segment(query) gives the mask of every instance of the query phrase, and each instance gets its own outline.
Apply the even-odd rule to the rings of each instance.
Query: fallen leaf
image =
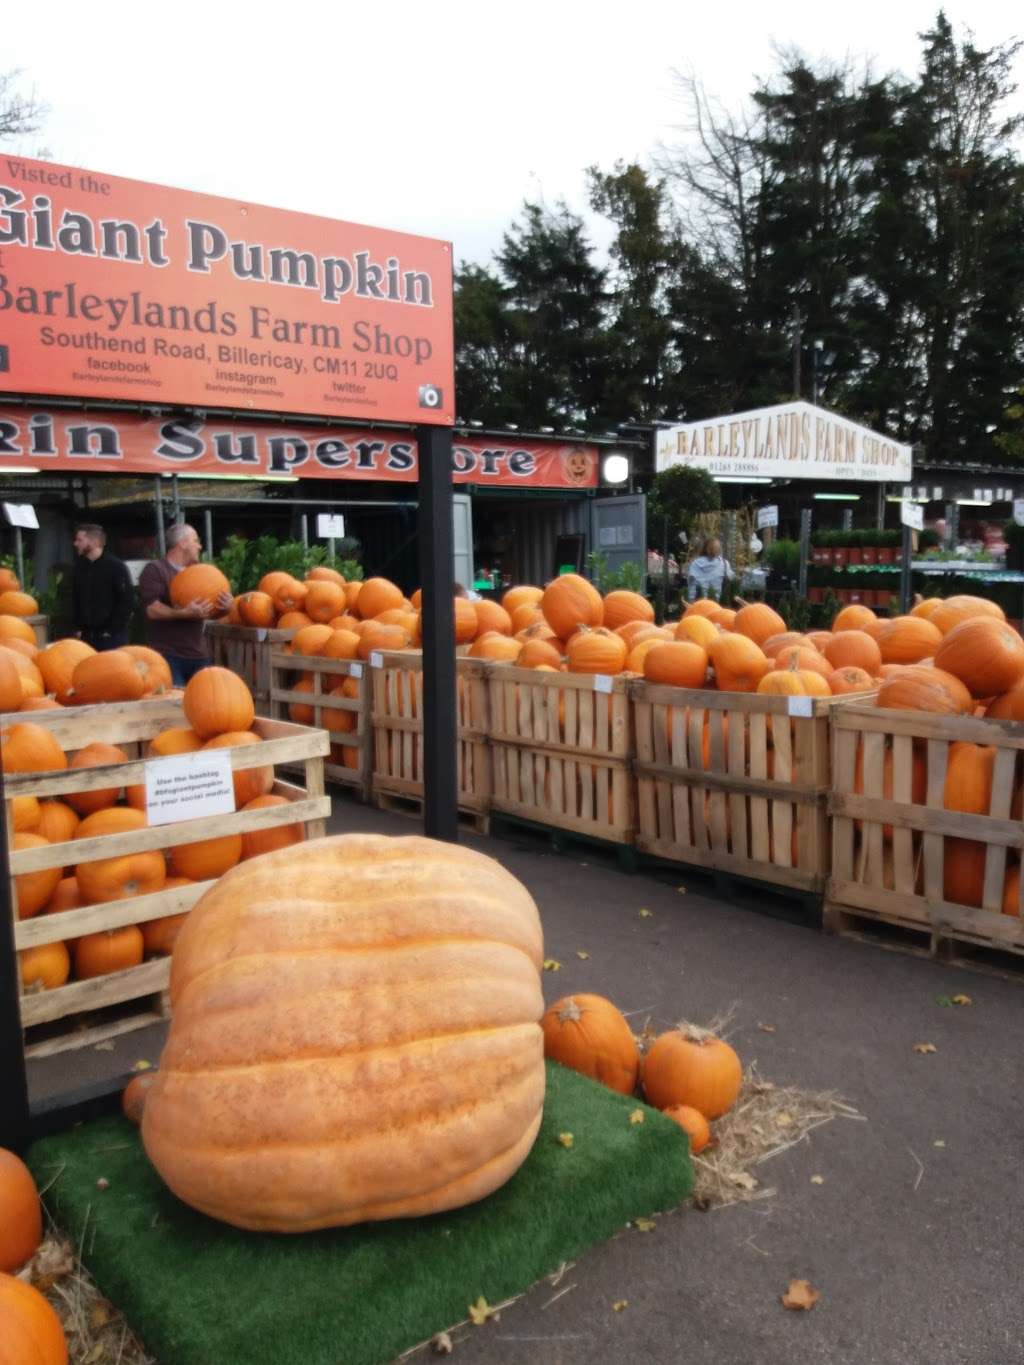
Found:
[[[761,1031],[771,1034],[776,1031],[776,1026],[763,1023],[758,1023],[757,1027]]]
[[[645,1233],[655,1230],[657,1225],[654,1219],[643,1217],[638,1217],[633,1219],[633,1226],[640,1232]]]
[[[750,1087],[752,1093],[756,1095],[761,1095],[771,1093],[776,1088],[774,1083],[766,1081],[754,1081]]]
[[[140,1059],[135,1062],[132,1067],[132,1070],[136,1072],[140,1072],[151,1069],[152,1065],[148,1060]]]
[[[589,960],[590,956],[589,952],[582,950],[577,950],[576,956],[581,960]]]
[[[558,1135],[558,1142],[567,1149],[573,1148],[574,1144],[574,1135],[570,1132],[563,1132]]]
[[[815,1290],[807,1279],[791,1280],[787,1292],[781,1296],[781,1302],[786,1309],[810,1311],[820,1296],[819,1291]]]
[[[617,1300],[612,1303],[612,1310],[617,1313],[622,1312],[628,1305],[628,1300],[624,1299]]]
[[[106,1040],[96,1043],[94,1046],[94,1050],[109,1052],[114,1050],[114,1042],[111,1040]]]
[[[646,908],[640,908],[639,913],[640,918],[648,918],[653,917],[653,912]]]
[[[109,1304],[102,1300],[97,1300],[91,1307],[88,1314],[90,1328],[95,1332],[100,1330],[108,1324],[112,1316]]]
[[[687,894],[687,888],[684,886],[680,886],[676,888],[678,893],[683,894]]]
[[[968,995],[962,993],[952,996],[952,1004],[959,1006],[970,1006],[972,1003],[972,998]]]
[[[932,1143],[935,1148],[945,1148],[946,1144],[944,1140],[937,1140]]]
[[[103,1341],[97,1341],[82,1361],[82,1365],[96,1365],[101,1360],[105,1353],[105,1347]]]
[[[475,1326],[479,1326],[484,1325],[494,1312],[481,1294],[476,1302],[468,1306],[468,1313],[470,1318]]]
[[[630,1124],[642,1124],[645,1120],[645,1115],[644,1110],[640,1108],[637,1108],[630,1112],[629,1119]]]
[[[936,1046],[929,1042],[922,1042],[913,1044],[913,1049],[916,1053],[923,1054],[932,1054],[937,1052]]]
[[[431,1344],[434,1352],[439,1355],[450,1355],[453,1351],[453,1344],[450,1335],[446,1332],[440,1332],[432,1339]]]
[[[41,1292],[46,1292],[57,1279],[72,1272],[74,1268],[74,1257],[69,1243],[61,1243],[54,1240],[47,1240],[41,1245],[28,1265],[30,1282]]]
[[[758,1181],[751,1174],[744,1172],[733,1172],[729,1177],[730,1182],[735,1186],[748,1192],[755,1190],[758,1185]]]
[[[943,995],[936,997],[936,1003],[942,1007],[951,1007],[953,1003],[951,997]]]
[[[562,964],[558,960],[552,958],[544,960],[543,967],[545,971],[560,971]]]
[[[825,1182],[823,1176],[819,1175],[813,1175],[810,1179],[810,1183],[817,1185],[823,1185]]]
[[[794,1118],[789,1112],[782,1110],[775,1117],[776,1126],[784,1128],[790,1126],[794,1123]]]
[[[100,1177],[96,1182],[96,1188],[102,1191],[108,1190],[110,1182],[104,1177]]]

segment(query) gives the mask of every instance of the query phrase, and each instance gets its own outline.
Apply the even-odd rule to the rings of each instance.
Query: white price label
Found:
[[[611,675],[595,674],[593,681],[593,691],[601,693],[611,693],[613,690],[613,679]]]
[[[758,509],[756,517],[756,527],[758,530],[766,528],[777,528],[779,521],[779,510],[777,505],[770,505]]]
[[[813,716],[813,698],[809,696],[790,696],[788,700],[788,715],[792,717],[804,717],[808,718]]]
[[[915,530],[919,531],[923,529],[924,509],[922,504],[904,500],[901,504],[901,523]]]
[[[344,538],[345,534],[344,516],[339,514],[317,514],[317,533],[319,537],[325,539]]]
[[[200,751],[151,760],[145,766],[146,811],[148,825],[154,826],[233,813],[236,809],[230,749]]]
[[[1013,500],[1013,519],[1015,523],[1020,526],[1024,526],[1024,499],[1020,498]]]
[[[381,652],[377,651],[371,652],[369,661],[372,668],[379,669],[383,667],[383,656]]]
[[[361,662],[355,661],[350,663],[349,676],[358,679],[363,676],[363,666]]]
[[[266,628],[257,628],[257,642],[265,642],[267,638],[268,632]]]

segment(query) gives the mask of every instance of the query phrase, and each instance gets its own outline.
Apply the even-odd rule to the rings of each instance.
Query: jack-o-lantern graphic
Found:
[[[591,484],[593,472],[591,454],[584,448],[577,446],[563,448],[559,453],[563,472],[567,483],[573,486],[586,486]]]

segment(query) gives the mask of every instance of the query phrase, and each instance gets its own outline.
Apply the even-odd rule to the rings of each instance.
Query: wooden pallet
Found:
[[[326,730],[325,716],[339,712],[354,716],[354,729],[341,734],[329,729],[332,748],[324,766],[324,779],[339,785],[354,788],[364,802],[370,799],[373,780],[373,741],[370,674],[367,665],[357,660],[343,660],[290,654],[276,646],[270,654],[270,678],[269,701],[271,715],[278,719],[289,719],[289,709],[293,704],[313,709],[308,723]],[[358,697],[327,695],[336,684],[348,677],[358,682]],[[312,675],[314,685],[312,694],[294,691],[295,675],[300,673]],[[356,761],[345,763],[343,750]]]
[[[589,674],[548,673],[506,664],[491,664],[489,680],[493,782],[492,809],[527,821],[622,845],[632,843],[635,825],[633,787],[631,771],[632,733],[626,680]]]
[[[1001,913],[1008,874],[1024,853],[1024,823],[1012,812],[1024,775],[1024,724],[850,705],[835,714],[832,792],[828,803],[832,822],[832,865],[823,924],[829,932],[846,932],[858,922],[875,921],[918,935],[933,956],[955,957],[962,946],[1024,957],[1024,917],[1020,892],[1016,898],[1016,916]],[[946,809],[945,788],[951,746],[961,741],[994,749],[990,805],[986,813],[969,814]],[[967,905],[947,899],[947,859],[951,872],[977,853],[981,885],[981,905]],[[924,787],[924,802],[914,802],[915,783]],[[890,795],[885,796],[887,767],[890,774]]]
[[[423,675],[421,650],[375,652],[370,658],[373,740],[373,793],[418,799],[423,798]],[[491,758],[488,734],[487,662],[466,657],[456,658],[458,801],[459,810],[486,813],[491,806]]]
[[[795,698],[674,688],[637,681],[629,685],[636,737],[635,772],[638,810],[637,848],[660,858],[805,893],[821,893],[830,867],[827,816],[830,768],[829,729],[831,716],[844,706],[847,698]]]
[[[204,624],[204,636],[210,642],[214,664],[230,669],[246,682],[252,694],[259,713],[269,714],[271,679],[271,652],[291,640],[295,630],[266,629],[231,625],[207,620]]]
[[[305,774],[304,789],[278,780],[273,791],[288,798],[289,804],[10,852],[11,875],[184,844],[302,821],[309,837],[322,837],[331,806],[323,785],[323,756],[328,748],[326,732],[259,718],[252,727],[264,743],[228,749],[233,770],[301,762]],[[14,773],[5,775],[5,796],[57,797],[76,792],[144,783],[146,763],[137,756],[146,742],[165,728],[187,725],[179,700],[158,700],[33,712],[30,720],[50,730],[68,754],[95,740],[117,744],[129,754],[129,763],[45,773]],[[26,1029],[65,1020],[64,1047],[72,1048],[97,1041],[96,1029],[73,1029],[70,1021],[112,1005],[140,1001],[137,1027],[153,1021],[156,1005],[169,980],[169,957],[159,957],[122,971],[21,997],[22,1024]],[[18,921],[14,929],[17,950],[129,924],[138,924],[188,910],[214,882],[208,881],[171,890]],[[61,1042],[48,1030],[46,1051],[61,1051]],[[125,1032],[126,1020],[119,1018],[113,1032]],[[20,715],[1,718],[6,723],[26,719]]]
[[[375,807],[380,810],[418,820],[423,819],[423,798],[412,796],[405,796],[379,791],[373,794],[372,800]],[[490,815],[486,811],[460,808],[458,813],[460,824],[478,834],[485,835],[490,832]]]

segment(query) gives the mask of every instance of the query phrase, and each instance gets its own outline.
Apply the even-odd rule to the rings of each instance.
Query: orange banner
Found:
[[[71,412],[36,406],[0,406],[0,465],[80,475],[108,473],[125,474],[247,475],[255,479],[290,477],[411,482],[418,478],[418,450],[413,434],[299,424],[294,426],[184,417],[151,419],[130,413]],[[598,486],[598,450],[594,445],[523,440],[506,443],[488,436],[455,439],[452,460],[454,482],[481,486],[586,489]]]
[[[451,246],[446,242],[249,204],[6,155],[0,157],[0,392],[75,396],[450,425],[454,420]]]

